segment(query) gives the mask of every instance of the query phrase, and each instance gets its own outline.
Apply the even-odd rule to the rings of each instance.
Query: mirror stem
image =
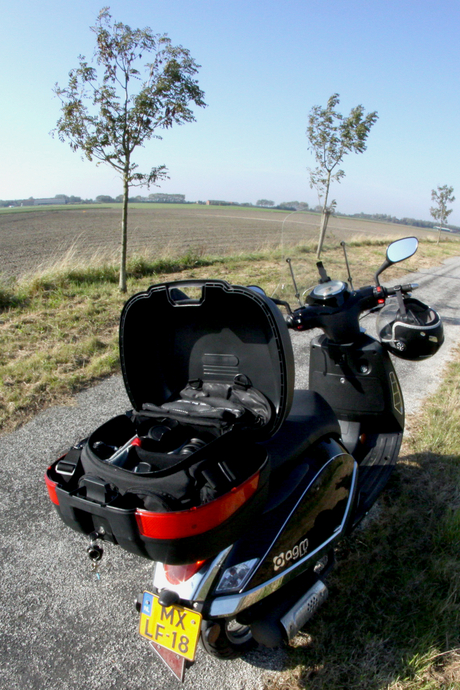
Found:
[[[348,280],[352,291],[354,290],[352,282],[352,278],[350,274],[350,270],[347,255],[346,249],[346,245],[345,241],[340,242],[343,249],[344,255],[344,256],[348,274]]]
[[[303,306],[300,300],[300,293],[299,293],[294,274],[290,258],[287,258],[286,261],[287,262],[289,266],[292,279],[295,291],[295,296],[297,299],[299,303],[300,307],[302,307]]]

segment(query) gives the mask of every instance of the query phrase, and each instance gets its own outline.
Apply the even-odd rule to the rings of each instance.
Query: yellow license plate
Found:
[[[144,591],[140,617],[139,631],[140,635],[181,656],[191,661],[194,659],[201,628],[201,614],[178,605],[173,605],[166,608],[159,603],[157,596]]]

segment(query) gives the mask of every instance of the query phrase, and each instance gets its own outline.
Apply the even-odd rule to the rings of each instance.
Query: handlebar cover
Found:
[[[340,302],[334,306],[327,306],[327,304],[311,304],[295,310],[293,314],[289,315],[286,320],[288,327],[298,331],[303,331],[318,327],[324,330],[327,336],[338,342],[352,342],[359,334],[359,314],[377,304],[377,299],[374,293],[374,287],[370,286],[351,292],[346,292]]]
[[[336,342],[352,342],[360,335],[359,318],[361,313],[383,303],[388,296],[393,295],[398,291],[406,294],[419,286],[415,284],[406,284],[391,288],[368,286],[352,292],[346,292],[341,303],[332,307],[325,304],[311,304],[297,309],[286,317],[287,327],[298,331],[304,331],[319,327],[324,331],[328,338]]]

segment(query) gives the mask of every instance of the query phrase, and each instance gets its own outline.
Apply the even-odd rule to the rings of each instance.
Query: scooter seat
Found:
[[[309,390],[295,390],[292,407],[289,415],[277,433],[263,444],[269,454],[271,469],[273,473],[283,465],[299,458],[317,441],[324,436],[340,437],[340,427],[336,416],[331,407],[320,394]]]

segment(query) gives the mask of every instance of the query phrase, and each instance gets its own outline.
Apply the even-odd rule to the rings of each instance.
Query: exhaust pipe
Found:
[[[294,599],[294,603],[283,601],[268,610],[264,616],[252,622],[251,629],[254,639],[261,644],[270,648],[280,647],[287,641],[291,641],[327,598],[328,590],[323,581],[318,579],[300,598]]]
[[[281,619],[281,623],[287,635],[289,642],[295,637],[299,631],[314,614],[327,598],[328,594],[328,588],[321,580],[317,580],[316,582],[306,593]]]

